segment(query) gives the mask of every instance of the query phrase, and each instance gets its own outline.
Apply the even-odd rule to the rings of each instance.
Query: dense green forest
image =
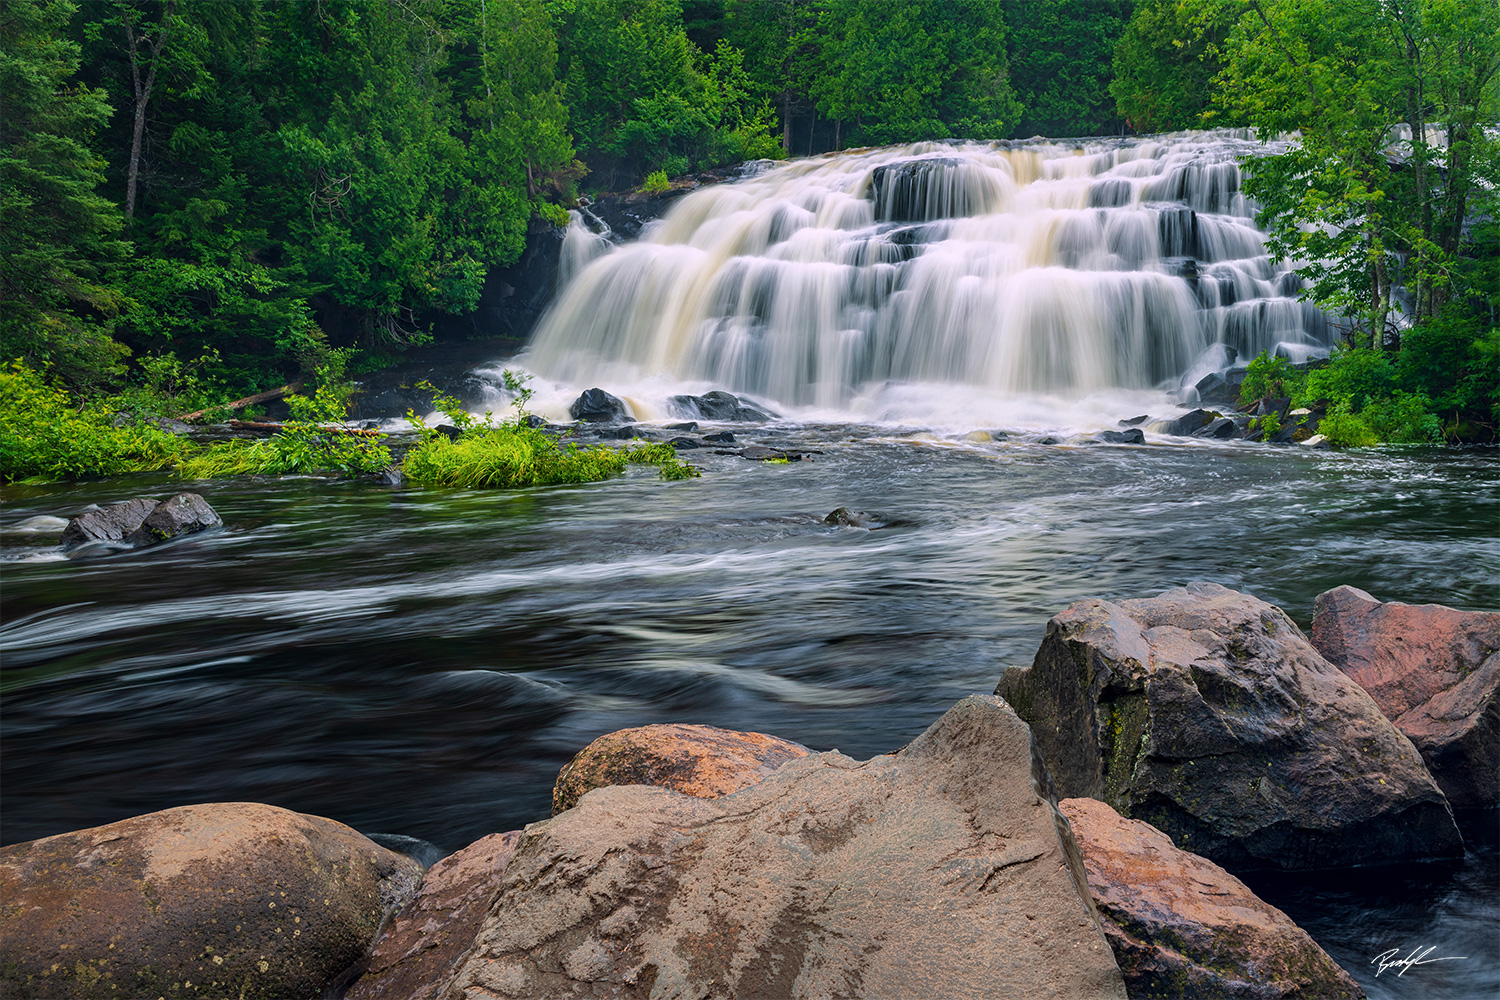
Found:
[[[266,387],[329,363],[373,367],[426,340],[435,317],[473,310],[488,272],[515,262],[536,219],[559,223],[580,193],[630,190],[657,173],[672,176],[746,160],[924,139],[1102,135],[1224,125],[1302,136],[1288,156],[1253,162],[1248,191],[1262,203],[1276,254],[1304,261],[1317,301],[1357,320],[1353,346],[1381,355],[1385,390],[1423,395],[1422,413],[1493,434],[1497,302],[1494,219],[1499,18],[1494,0],[236,0],[12,0],[0,6],[0,358],[19,359],[81,393],[192,383],[227,395]],[[1395,286],[1413,290],[1416,328],[1397,333]],[[1390,156],[1394,125],[1418,137]]]

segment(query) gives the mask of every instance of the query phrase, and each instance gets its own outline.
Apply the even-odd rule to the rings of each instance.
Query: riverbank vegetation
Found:
[[[353,372],[379,367],[428,339],[441,319],[474,311],[487,277],[519,260],[534,225],[559,223],[580,193],[663,188],[671,176],[741,161],[921,139],[1088,135],[1225,125],[1299,136],[1288,155],[1252,162],[1245,190],[1259,201],[1273,254],[1302,264],[1310,298],[1344,324],[1351,348],[1380,353],[1447,440],[1494,440],[1500,423],[1496,186],[1499,28],[1494,0],[1051,0],[401,0],[242,0],[39,0],[0,5],[0,83],[7,97],[0,133],[0,355],[62,382],[84,411],[169,414],[165,398],[192,399],[194,410],[307,376],[341,350]]]

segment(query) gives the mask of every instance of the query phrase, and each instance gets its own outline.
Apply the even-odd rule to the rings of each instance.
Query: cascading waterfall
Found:
[[[1302,282],[1285,267],[1271,263],[1240,186],[1240,160],[1266,148],[1242,133],[1218,132],[1070,145],[1055,143],[927,143],[840,153],[777,165],[754,177],[689,193],[635,242],[611,249],[576,218],[565,249],[569,281],[536,334],[527,363],[533,371],[574,385],[594,381],[605,371],[709,384],[796,406],[843,408],[870,386],[894,382],[963,384],[1000,394],[1042,393],[1074,398],[1108,388],[1174,388],[1238,354],[1241,363],[1265,349],[1300,358],[1327,350],[1328,326],[1321,312],[1295,299]]]

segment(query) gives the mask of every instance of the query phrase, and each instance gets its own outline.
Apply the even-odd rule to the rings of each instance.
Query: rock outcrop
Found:
[[[1448,804],[1409,741],[1394,728],[1360,687],[1323,658],[1282,610],[1215,584],[1197,583],[1144,600],[1081,600],[1050,620],[1032,667],[1007,670],[997,689],[1031,725],[1062,795],[1103,799],[1130,818],[1143,819],[1168,834],[1178,847],[1207,857],[1230,869],[1327,867],[1459,855],[1463,847]]]
[[[765,734],[733,731],[702,725],[662,724],[622,730],[601,736],[576,755],[560,772],[553,791],[553,815],[573,807],[590,790],[604,786],[634,784],[661,786],[697,798],[717,798],[756,783],[784,764],[811,753],[806,747]]]
[[[202,496],[194,493],[181,493],[158,504],[126,538],[133,547],[144,547],[223,525],[221,518]]]
[[[146,518],[158,505],[158,500],[135,498],[102,507],[92,507],[69,519],[61,537],[63,552],[70,552],[86,545],[94,544],[111,545],[123,547],[127,545],[125,539],[139,528]]]
[[[516,831],[491,835],[435,863],[426,873],[416,896],[390,921],[371,951],[363,974],[346,995],[345,1000],[436,1000],[440,986],[450,980],[454,964],[472,944],[513,855],[520,833]]]
[[[225,803],[185,806],[0,849],[0,995],[10,998],[233,997],[272,1000],[319,996],[363,955],[387,910],[405,903],[420,881],[420,865],[381,847],[341,823],[261,804]]]
[[[191,534],[222,525],[222,520],[202,496],[195,493],[182,493],[161,502],[144,498],[136,498],[104,507],[93,507],[70,519],[63,531],[61,541],[63,551],[71,556],[92,552],[147,547],[172,538]]]
[[[678,417],[701,420],[747,422],[762,422],[772,419],[772,414],[749,400],[721,390],[714,390],[700,396],[680,395],[670,397],[669,406]]]
[[[584,391],[570,406],[569,412],[572,419],[588,422],[618,423],[630,419],[630,411],[624,401],[600,388],[595,387]]]
[[[1364,992],[1308,935],[1279,910],[1262,901],[1239,880],[1212,862],[1174,847],[1165,834],[1146,823],[1123,818],[1107,804],[1094,799],[1073,798],[1058,803],[1077,840],[1093,898],[1132,1000],[1302,1000],[1306,998],[1362,998]]]
[[[1125,997],[1124,985],[1091,905],[1075,842],[1050,797],[1047,777],[1025,725],[997,698],[970,698],[960,703],[901,752],[860,763],[833,752],[796,758],[758,783],[723,798],[704,800],[638,784],[595,789],[567,811],[526,829],[473,947],[439,995],[449,1000],[468,997],[529,998],[685,996],[712,998],[764,996]]]
[[[1456,806],[1492,806],[1500,803],[1500,613],[1457,610],[1443,606],[1380,602],[1362,590],[1343,585],[1317,596],[1310,639],[1323,656],[1359,683],[1396,727],[1413,742],[1451,803]]]

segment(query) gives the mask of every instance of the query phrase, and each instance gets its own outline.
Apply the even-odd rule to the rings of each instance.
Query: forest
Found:
[[[1274,256],[1300,262],[1311,300],[1348,320],[1348,350],[1368,352],[1321,387],[1357,410],[1373,399],[1393,401],[1409,439],[1493,440],[1500,406],[1496,211],[1500,15],[1492,0],[247,0],[30,0],[0,5],[0,146],[0,357],[84,397],[139,387],[231,398],[328,365],[370,370],[431,339],[436,318],[473,310],[487,274],[518,259],[532,225],[563,223],[580,194],[626,191],[725,164],[916,140],[1096,136],[1229,126],[1300,137],[1289,154],[1251,163],[1246,191],[1258,200]]]

